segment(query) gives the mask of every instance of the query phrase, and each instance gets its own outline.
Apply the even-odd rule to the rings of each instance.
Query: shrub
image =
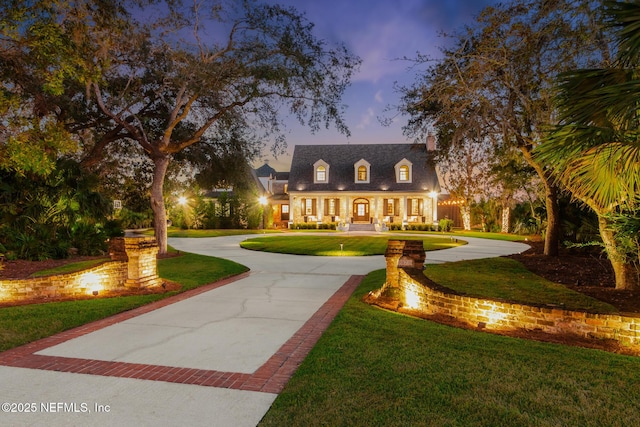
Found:
[[[448,218],[444,218],[439,220],[438,224],[439,230],[445,232],[449,232],[452,230],[453,226],[453,221]]]

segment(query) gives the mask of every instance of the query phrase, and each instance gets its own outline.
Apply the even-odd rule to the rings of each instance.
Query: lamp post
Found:
[[[262,223],[262,228],[264,231],[265,225],[265,205],[266,207],[268,201],[266,195],[265,197],[264,195],[259,197],[259,204],[261,205]]]

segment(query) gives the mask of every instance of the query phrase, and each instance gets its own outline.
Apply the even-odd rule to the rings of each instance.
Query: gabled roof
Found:
[[[255,170],[258,177],[271,177],[276,175],[276,170],[270,166],[269,165],[269,164],[265,162],[264,164]]]
[[[407,191],[412,192],[441,191],[434,165],[427,161],[429,155],[424,144],[350,144],[348,145],[295,145],[289,179],[289,191]],[[412,183],[398,183],[396,179],[395,166],[404,159],[412,163]],[[354,164],[363,159],[370,164],[370,176],[369,183],[355,183]],[[314,164],[321,159],[329,165],[328,183],[314,183]]]
[[[276,172],[275,175],[275,180],[280,181],[288,181],[289,179],[289,172]]]

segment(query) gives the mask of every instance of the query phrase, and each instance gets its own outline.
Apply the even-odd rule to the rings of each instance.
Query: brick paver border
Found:
[[[252,374],[155,365],[39,355],[34,353],[69,340],[149,312],[216,288],[226,285],[249,275],[249,272],[192,290],[125,312],[100,320],[0,353],[0,365],[14,367],[138,379],[272,393],[280,392],[364,277],[360,275],[351,276],[311,317],[289,340],[259,368]]]

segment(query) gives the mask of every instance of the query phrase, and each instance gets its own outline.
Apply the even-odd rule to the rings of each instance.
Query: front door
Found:
[[[353,204],[354,222],[370,222],[369,207],[369,201],[366,199],[356,199]]]

